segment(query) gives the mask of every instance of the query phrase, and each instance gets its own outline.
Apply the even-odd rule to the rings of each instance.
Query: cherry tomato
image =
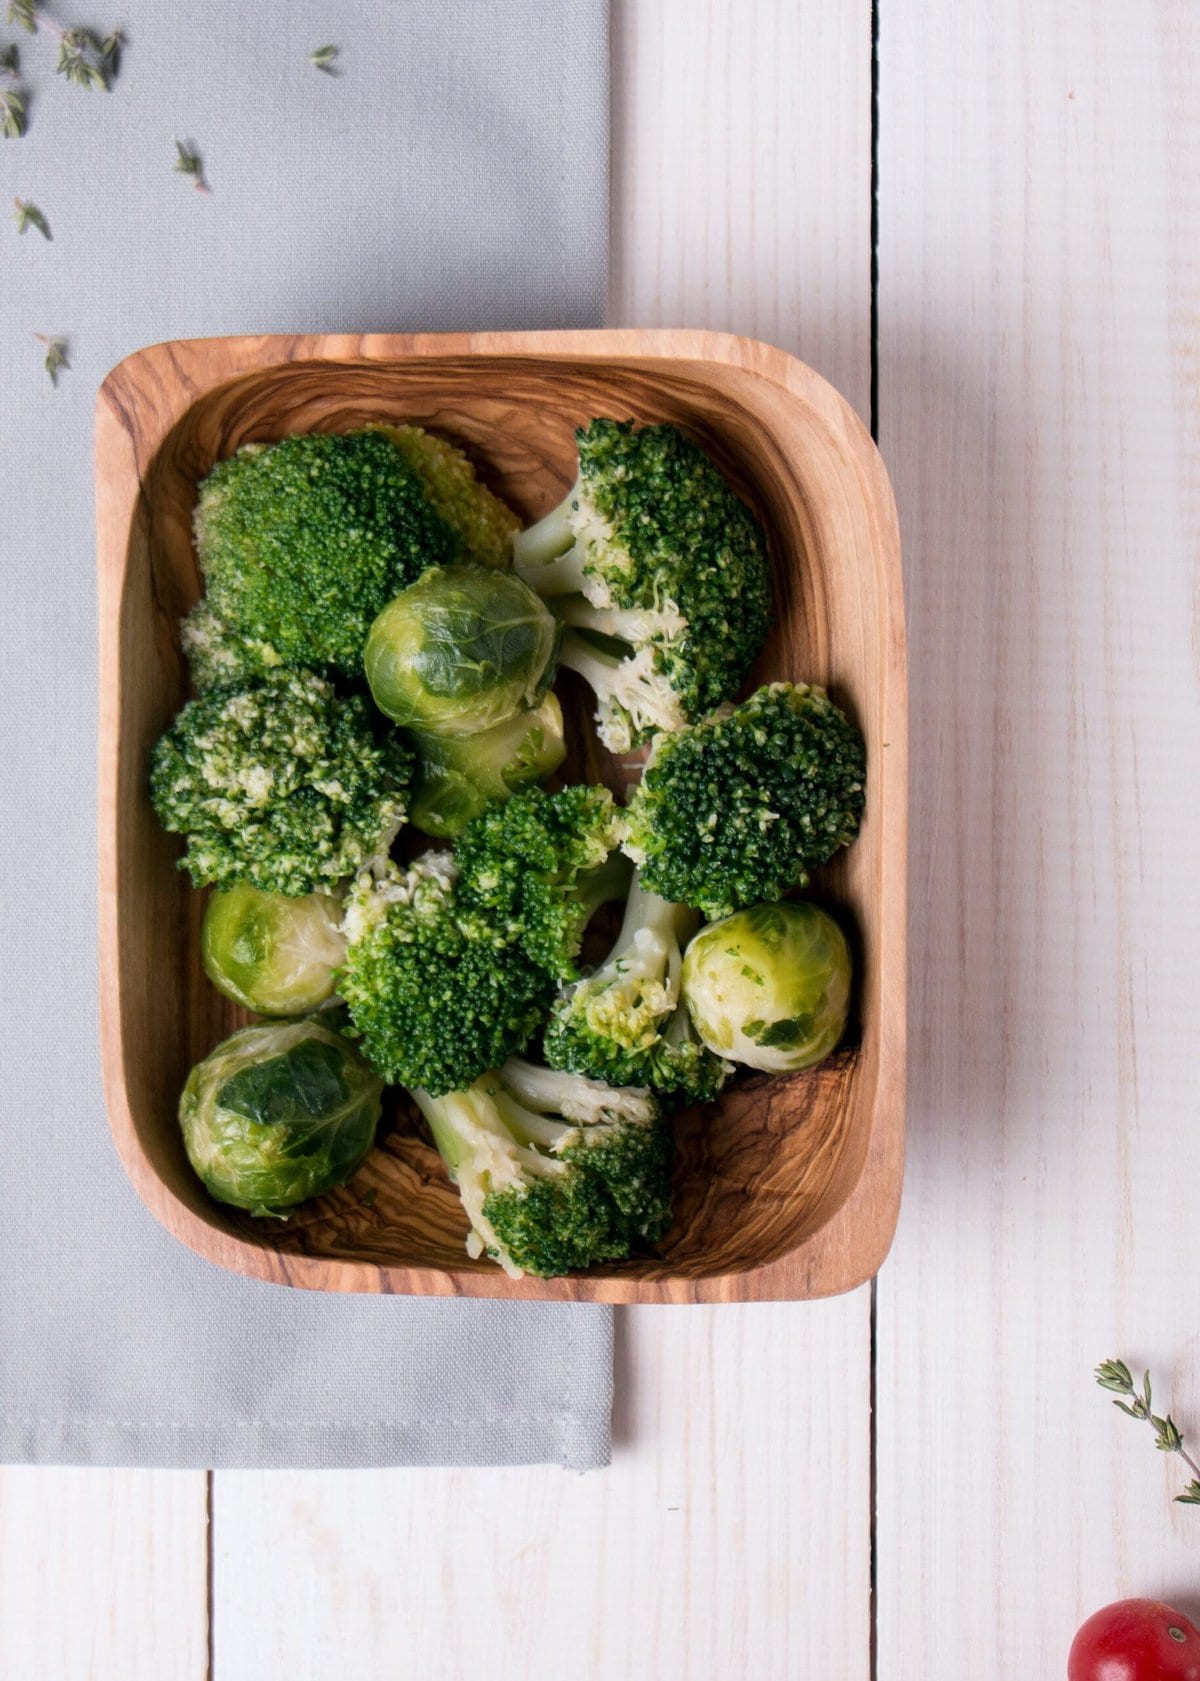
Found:
[[[1128,1599],[1111,1604],[1090,1617],[1079,1629],[1070,1648],[1067,1670],[1068,1681],[1200,1681],[1200,1631],[1190,1620],[1163,1602],[1147,1599]]]

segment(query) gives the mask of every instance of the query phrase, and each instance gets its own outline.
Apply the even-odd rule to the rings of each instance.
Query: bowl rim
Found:
[[[620,1303],[812,1299],[850,1291],[874,1276],[890,1248],[899,1213],[904,1161],[906,1037],[907,668],[898,522],[887,470],[864,424],[845,398],[805,362],[763,341],[701,329],[613,328],[592,330],[413,334],[238,335],[161,341],[132,352],[113,367],[99,387],[95,407],[95,445],[99,635],[98,783],[99,1013],[103,1083],[111,1133],[124,1169],[149,1212],[187,1248],[228,1270],[267,1282],[330,1291]],[[158,1176],[141,1147],[124,1078],[124,1034],[119,992],[118,777],[122,674],[118,634],[131,522],[136,516],[146,471],[173,427],[200,399],[246,375],[316,361],[363,365],[461,358],[709,363],[734,367],[785,391],[843,436],[873,518],[887,636],[880,676],[888,755],[881,768],[889,820],[880,856],[888,880],[879,895],[876,923],[880,946],[879,1065],[871,1129],[859,1176],[839,1207],[797,1246],[755,1267],[697,1277],[674,1275],[510,1279],[499,1267],[483,1270],[280,1252],[264,1242],[207,1224]]]

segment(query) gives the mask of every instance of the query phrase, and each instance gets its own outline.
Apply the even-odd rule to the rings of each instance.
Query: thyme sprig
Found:
[[[53,238],[45,214],[34,204],[19,197],[13,197],[14,208],[10,219],[16,223],[18,234],[22,235],[30,228],[36,229],[48,241]]]
[[[70,369],[68,340],[40,333],[34,333],[35,339],[45,347],[44,366],[53,386],[57,386],[60,371]]]
[[[173,170],[192,178],[196,191],[206,195],[212,192],[205,179],[202,158],[192,142],[182,142],[177,139],[175,143],[177,155]]]
[[[7,89],[0,92],[0,135],[8,139],[16,139],[21,137],[25,128],[25,99],[20,91]]]
[[[60,26],[41,10],[41,0],[8,0],[7,21],[35,34],[43,26],[59,38],[59,56],[56,68],[68,81],[85,88],[108,91],[119,67],[120,54],[125,40],[123,32],[118,28],[103,36],[88,28]],[[9,74],[17,74],[16,47],[8,49],[12,61],[3,65]]]
[[[1176,1499],[1177,1503],[1200,1504],[1200,1466],[1185,1449],[1183,1435],[1169,1414],[1162,1416],[1153,1413],[1150,1372],[1144,1371],[1140,1392],[1135,1386],[1128,1366],[1120,1359],[1102,1362],[1095,1370],[1096,1384],[1118,1396],[1113,1404],[1129,1417],[1149,1423],[1155,1432],[1155,1444],[1159,1451],[1178,1454],[1194,1474],[1193,1479]]]
[[[105,38],[85,28],[74,28],[61,31],[59,37],[59,58],[56,68],[68,81],[88,89],[110,91],[112,78],[116,73],[124,37],[120,30],[114,30]]]

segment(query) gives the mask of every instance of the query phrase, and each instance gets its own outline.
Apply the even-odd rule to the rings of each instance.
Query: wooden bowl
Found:
[[[111,1128],[124,1165],[147,1206],[184,1244],[225,1267],[266,1280],[326,1290],[635,1302],[810,1298],[850,1289],[876,1272],[894,1233],[902,1178],[905,1011],[906,692],[898,529],[888,477],[867,432],[846,402],[810,369],[776,349],[740,338],[680,330],[402,337],[249,337],[156,344],[115,367],[99,391],[96,426],[100,625],[100,900],[102,1052]],[[655,1255],[557,1280],[510,1280],[494,1263],[465,1255],[466,1218],[439,1162],[398,1100],[392,1124],[353,1181],[280,1222],[243,1217],[211,1201],[186,1162],[175,1113],[187,1069],[245,1018],[209,985],[199,960],[198,929],[204,899],[176,867],[180,844],[158,828],[147,797],[148,753],[187,693],[177,623],[199,594],[190,529],[197,481],[243,443],[314,430],[344,431],[374,419],[417,422],[462,442],[488,482],[526,517],[558,500],[573,477],[573,427],[595,415],[680,423],[721,462],[765,524],[774,566],[775,622],[752,681],[786,678],[824,683],[864,730],[868,746],[867,812],[860,838],[814,881],[813,896],[837,907],[857,953],[856,1012],[845,1046],[819,1068],[784,1078],[740,1076],[717,1105],[679,1116],[675,1227]],[[561,688],[572,744],[567,774],[620,784],[620,771],[593,739],[587,696],[564,678]]]

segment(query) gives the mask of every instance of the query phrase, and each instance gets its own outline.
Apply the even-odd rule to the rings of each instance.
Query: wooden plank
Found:
[[[205,1473],[20,1467],[0,1470],[0,1675],[30,1681],[208,1681],[206,1477]]]
[[[855,0],[832,6],[809,0],[613,0],[611,322],[631,326],[694,326],[757,337],[799,356],[832,382],[869,421],[870,369],[870,4]]]
[[[573,1672],[601,1681],[653,1675],[696,1681],[744,1675],[786,1681],[802,1674],[860,1681],[868,1674],[867,1512],[868,1466],[866,1295],[794,1307],[623,1309],[615,1461],[607,1471],[572,1478],[558,1468],[218,1474],[214,1510],[214,1628],[217,1681],[258,1681],[264,1674],[287,1674],[301,1681],[351,1673],[365,1681],[396,1676],[499,1675],[510,1681],[542,1681]]]
[[[214,1623],[218,1681],[247,1681],[269,1671],[306,1678],[353,1672],[358,1678],[486,1673],[533,1681],[576,1670],[600,1681],[651,1673],[694,1681],[745,1674],[780,1681],[802,1674],[864,1681],[869,1671],[869,1293],[812,1304],[620,1311],[614,1465],[576,1480],[556,1469],[217,1475],[215,1500]],[[869,8],[760,0],[620,0],[614,11],[614,252],[610,317],[621,324],[711,326],[765,337],[811,361],[865,414],[869,395]]]
[[[882,447],[897,487],[908,585],[912,688],[910,1155],[899,1241],[879,1283],[879,1676],[885,1681],[921,1674],[1062,1675],[1072,1630],[1088,1611],[1124,1594],[1194,1595],[1197,1516],[1167,1502],[1180,1471],[1092,1388],[1091,1367],[1113,1353],[1150,1364],[1174,1394],[1180,1425],[1200,1431],[1200,1371],[1193,1296],[1200,1244],[1189,1191],[1200,1171],[1195,1044],[1196,962],[1200,933],[1195,577],[1200,501],[1195,363],[1200,157],[1192,84],[1200,47],[1200,14],[1183,0],[1161,5],[887,0],[882,8],[879,343]]]

